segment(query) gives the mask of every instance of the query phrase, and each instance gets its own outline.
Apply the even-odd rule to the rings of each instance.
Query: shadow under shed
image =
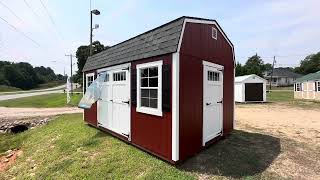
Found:
[[[281,147],[280,146],[280,139],[275,137],[257,133],[252,133],[244,131],[238,130],[234,130],[233,133],[224,140],[220,141],[213,145],[209,147],[205,150],[199,154],[177,166],[179,169],[191,172],[195,172],[204,174],[226,176],[236,178],[240,178],[246,176],[253,176],[264,171],[267,167],[268,168],[275,158],[279,155]]]

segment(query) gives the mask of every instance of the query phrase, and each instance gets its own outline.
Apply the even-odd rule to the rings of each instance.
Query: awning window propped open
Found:
[[[91,84],[86,90],[85,94],[84,95],[79,103],[78,107],[84,109],[90,109],[92,105],[93,104],[99,100],[101,95],[101,83],[104,82],[105,77],[107,73],[105,72],[101,73],[98,76]]]

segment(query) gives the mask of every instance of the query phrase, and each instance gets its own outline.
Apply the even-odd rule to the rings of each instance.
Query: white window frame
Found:
[[[302,83],[295,83],[295,91],[297,92],[301,92],[302,90]],[[300,85],[299,90],[298,89],[298,85]]]
[[[154,115],[158,116],[162,116],[163,115],[162,108],[162,69],[163,61],[161,60],[157,61],[148,63],[139,64],[136,66],[137,72],[137,104],[136,111],[139,112]],[[157,67],[158,69],[158,85],[157,92],[158,90],[157,97],[158,101],[157,102],[157,108],[143,107],[141,105],[141,69],[147,68],[151,68],[153,67]]]
[[[316,89],[315,87],[316,91],[316,92],[320,92],[320,81],[316,81]]]
[[[90,73],[86,74],[86,90],[88,87],[88,79],[89,77],[93,77],[93,82],[94,80],[94,73]]]

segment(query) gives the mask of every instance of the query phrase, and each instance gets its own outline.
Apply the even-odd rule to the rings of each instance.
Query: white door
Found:
[[[98,102],[98,125],[117,133],[118,134],[129,138],[130,134],[130,72],[128,66],[129,65],[125,66],[117,66],[106,70],[107,74],[105,80],[101,87],[101,98]]]
[[[222,106],[223,98],[223,66],[211,63],[205,62],[204,60],[203,75],[203,147],[205,143],[222,134],[223,120],[223,104]]]

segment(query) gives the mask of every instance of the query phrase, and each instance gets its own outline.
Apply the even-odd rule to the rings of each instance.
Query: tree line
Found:
[[[62,81],[67,80],[64,76],[60,74],[56,75],[53,70],[49,67],[44,67],[42,66],[38,67],[34,67],[30,64],[26,62],[20,62],[16,63],[7,61],[0,61],[0,85],[3,85],[10,86],[26,90],[38,87],[40,83],[41,84],[47,83],[53,81],[61,80]]]
[[[272,70],[272,64],[268,63],[264,63],[264,62],[261,57],[256,54],[251,57],[250,56],[244,65],[238,62],[236,63],[235,70],[236,76],[240,76],[244,75],[255,74],[262,77],[264,72]],[[317,52],[319,53],[309,55],[304,58],[304,59],[300,61],[300,65],[298,67],[292,68],[291,66],[291,70],[296,73],[304,75],[320,71],[320,52]]]

